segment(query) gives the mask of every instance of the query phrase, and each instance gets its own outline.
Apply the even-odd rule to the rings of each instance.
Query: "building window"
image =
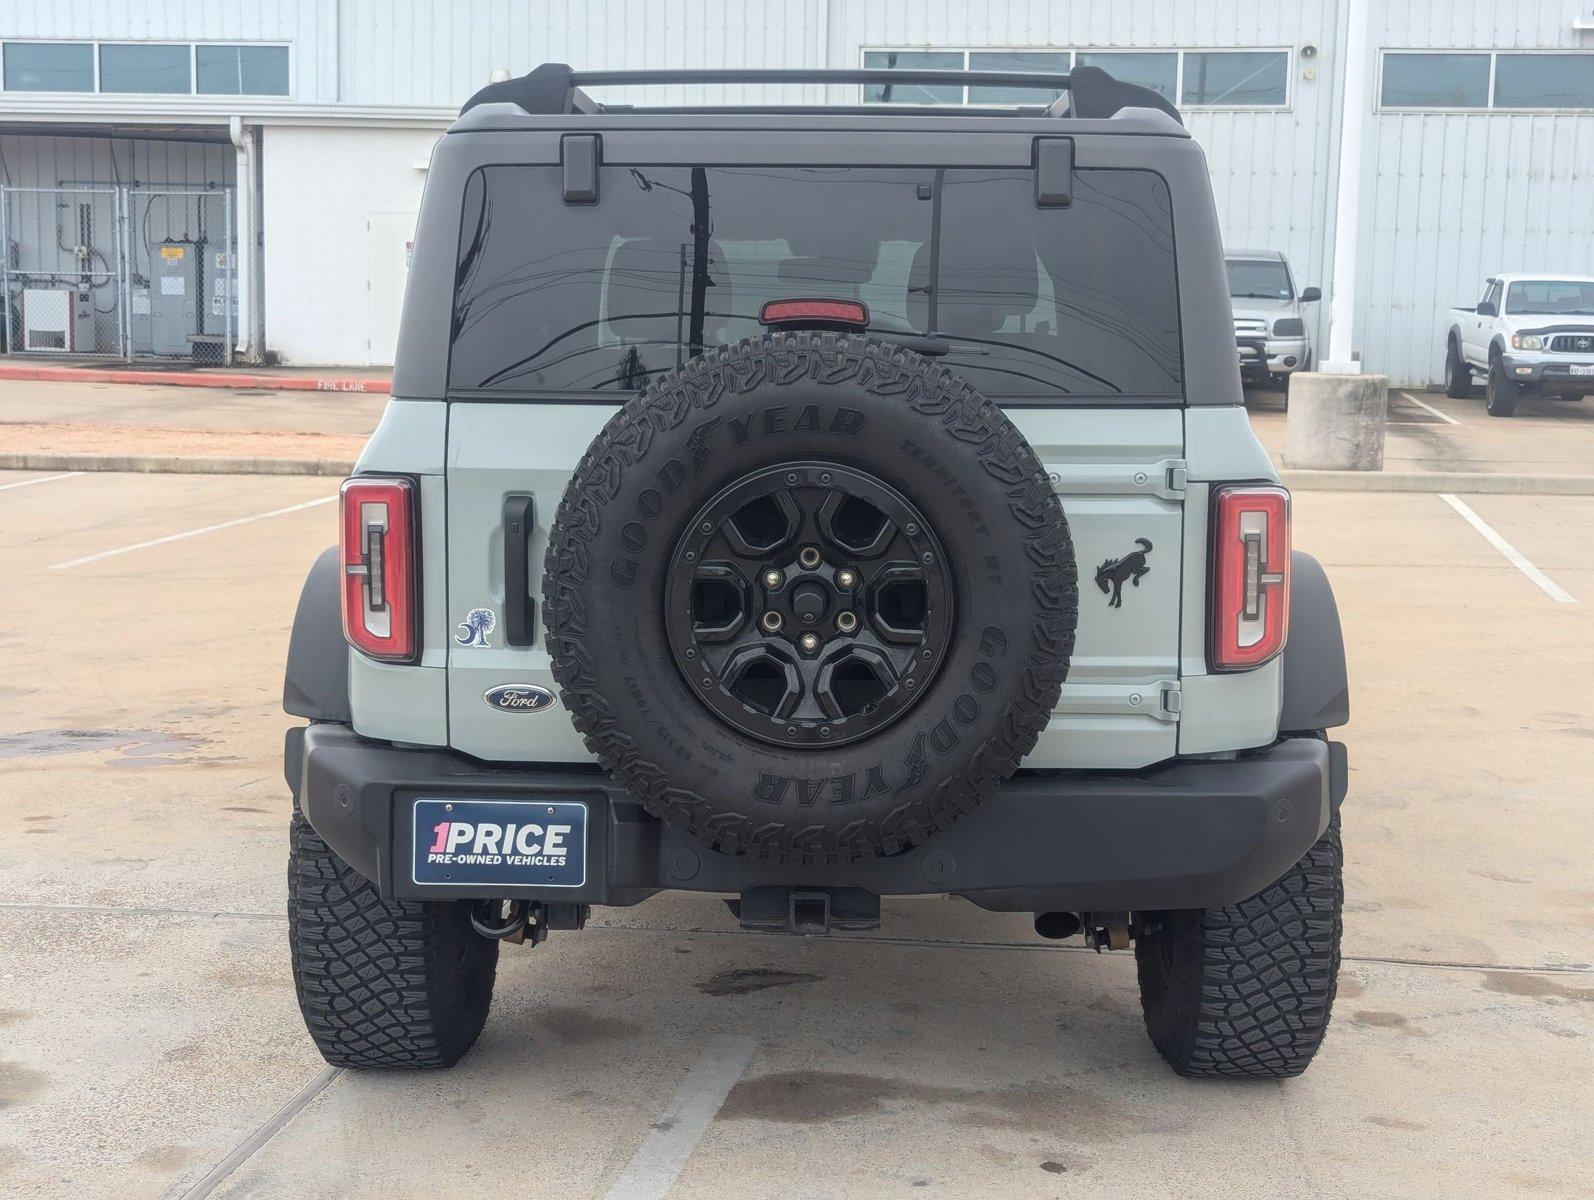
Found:
[[[1384,107],[1405,108],[1487,108],[1489,95],[1490,59],[1489,54],[1425,53],[1387,53],[1383,60],[1381,102]]]
[[[191,48],[187,45],[145,44],[102,44],[99,49],[99,91],[108,93],[190,94],[192,90],[191,71]]]
[[[232,95],[273,95],[284,96],[289,94],[289,72],[288,49],[283,46],[217,45],[201,44],[196,47],[197,91],[201,94]]]
[[[1382,52],[1379,108],[1387,110],[1594,110],[1594,53],[1489,51],[1422,52],[1392,51]]]
[[[1509,109],[1594,108],[1594,53],[1548,53],[1526,54],[1500,53],[1496,57],[1494,102],[1496,108]]]
[[[94,88],[93,45],[87,43],[12,42],[5,44],[3,52],[4,85],[7,91],[93,92]]]
[[[3,86],[5,91],[95,92],[112,94],[288,96],[291,91],[287,45],[93,42],[71,43],[15,41],[3,44]]]
[[[1015,71],[1064,74],[1077,66],[1098,66],[1121,81],[1145,86],[1184,106],[1282,108],[1289,104],[1289,50],[1244,51],[1173,50],[1155,51],[1020,49],[983,48],[963,50],[865,50],[862,57],[865,67],[948,70]],[[864,89],[864,103],[970,104],[975,105],[1049,105],[1062,93],[1048,88],[869,84]]]
[[[1070,54],[1066,51],[970,51],[968,65],[970,70],[993,71],[1018,71],[1038,73],[1065,73],[1070,70]],[[968,103],[976,105],[1050,105],[1062,95],[1061,90],[973,86],[968,89]]]
[[[1288,84],[1288,54],[1283,52],[1200,51],[1184,53],[1182,104],[1233,107],[1278,107],[1286,104]]]
[[[964,100],[964,88],[924,86],[897,84],[867,84],[865,90],[865,103],[961,104]],[[864,66],[871,68],[958,70],[965,66],[964,52],[869,51],[865,53]]]
[[[1152,88],[1171,101],[1177,102],[1177,81],[1179,58],[1177,53],[1095,51],[1081,51],[1075,57],[1075,65],[1100,67],[1118,80]]]

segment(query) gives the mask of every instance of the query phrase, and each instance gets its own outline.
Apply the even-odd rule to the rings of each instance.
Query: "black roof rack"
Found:
[[[545,63],[523,76],[489,84],[474,94],[461,109],[461,114],[487,103],[512,103],[528,114],[567,114],[633,110],[631,106],[607,106],[594,101],[580,89],[587,87],[687,84],[896,84],[920,86],[969,86],[1023,88],[1060,91],[1065,94],[1045,111],[1047,115],[1107,119],[1126,107],[1158,109],[1183,123],[1175,106],[1154,89],[1119,81],[1099,67],[1081,66],[1070,73],[958,70],[920,70],[893,68],[834,69],[656,69],[577,72],[565,64]]]

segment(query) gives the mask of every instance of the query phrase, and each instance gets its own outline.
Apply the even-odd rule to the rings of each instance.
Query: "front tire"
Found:
[[[1461,357],[1456,343],[1453,339],[1448,342],[1445,368],[1446,378],[1446,394],[1448,398],[1459,399],[1470,397],[1472,389],[1472,371]]]
[[[474,1044],[486,1022],[496,971],[498,943],[474,933],[467,902],[383,901],[374,885],[342,860],[297,811],[290,830],[289,933],[296,993],[305,1024],[326,1062],[338,1067],[419,1069],[452,1067]]]
[[[1189,1077],[1285,1078],[1300,1075],[1312,1060],[1326,1032],[1336,989],[1343,908],[1342,853],[1337,814],[1321,838],[1283,878],[1249,899],[1227,908],[1137,913],[1136,957],[1144,1018],[1152,1042],[1178,1075]]]
[[[1506,375],[1502,362],[1497,358],[1491,360],[1487,383],[1486,408],[1489,415],[1497,417],[1509,417],[1514,414],[1519,396],[1515,386]]]

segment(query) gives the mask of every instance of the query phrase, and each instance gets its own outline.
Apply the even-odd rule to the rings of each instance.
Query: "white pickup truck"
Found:
[[[1521,395],[1545,395],[1573,401],[1594,392],[1594,276],[1502,274],[1487,279],[1482,299],[1475,305],[1455,307],[1447,337],[1446,394],[1455,399],[1470,396],[1475,372],[1484,374],[1486,382],[1487,410],[1493,416],[1511,416]]]

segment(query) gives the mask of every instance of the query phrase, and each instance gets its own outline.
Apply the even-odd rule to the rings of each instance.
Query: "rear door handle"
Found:
[[[526,495],[512,495],[505,498],[503,510],[505,602],[505,637],[507,646],[528,647],[535,644],[535,602],[530,593],[529,574],[530,540],[535,527],[533,497]]]

